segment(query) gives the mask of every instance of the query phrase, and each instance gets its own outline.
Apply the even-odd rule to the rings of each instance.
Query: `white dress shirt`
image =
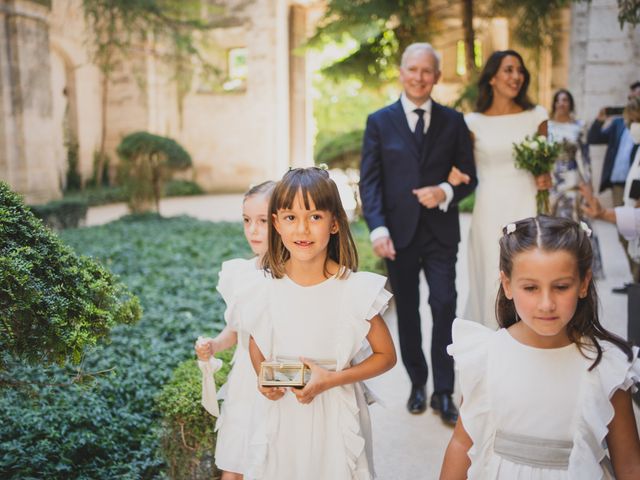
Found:
[[[619,233],[629,241],[635,240],[640,238],[640,208],[620,206],[615,208],[616,222]]]
[[[430,125],[432,106],[432,102],[431,98],[419,106],[410,101],[403,92],[400,97],[400,101],[406,117],[409,129],[414,132],[420,116],[413,110],[420,108],[426,112],[423,114],[424,124],[424,133],[426,134]],[[443,182],[438,185],[445,193],[445,199],[437,207],[446,212],[450,203],[453,198],[453,187],[447,182]],[[386,226],[380,226],[371,231],[370,236],[370,241],[373,242],[381,238],[390,236],[389,232]]]

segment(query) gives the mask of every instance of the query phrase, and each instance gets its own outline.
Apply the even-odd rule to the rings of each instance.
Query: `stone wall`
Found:
[[[0,178],[8,182],[13,189],[25,195],[25,200],[29,203],[45,202],[60,196],[62,180],[55,166],[52,129],[52,98],[50,84],[49,41],[47,17],[49,7],[35,2],[17,0],[13,1],[0,1],[0,74]]]
[[[93,175],[93,153],[99,149],[101,126],[101,91],[100,86],[101,76],[98,68],[91,61],[89,46],[91,37],[87,31],[81,4],[81,0],[54,0],[50,17],[50,41],[52,62],[61,63],[64,68],[52,77],[52,90],[55,104],[59,104],[63,108],[67,108],[71,121],[70,128],[78,143],[79,167],[80,173],[85,181]],[[68,90],[66,98],[62,94],[64,89]],[[58,148],[66,149],[65,145],[58,145]],[[54,128],[59,129],[59,124],[54,124]],[[60,142],[61,135],[56,136]]]
[[[209,34],[218,47],[224,50],[243,46],[248,49],[248,75],[245,90],[225,92],[193,92],[184,99],[184,125],[179,138],[192,154],[196,178],[206,188],[221,191],[244,190],[252,183],[279,178],[289,165],[290,130],[289,78],[288,3],[284,0],[254,0],[238,13],[244,20],[242,25],[214,31]]]
[[[163,47],[152,43],[134,47],[112,76],[109,86],[106,147],[112,162],[112,177],[117,161],[115,150],[123,136],[138,130],[169,136],[181,143],[192,156],[194,168],[182,176],[196,181],[208,191],[243,191],[251,184],[270,178],[279,178],[291,163],[298,165],[311,164],[311,112],[307,95],[308,75],[305,59],[291,52],[292,46],[299,45],[310,31],[304,6],[290,5],[288,0],[227,0],[225,18],[217,19],[221,27],[202,33],[203,40],[212,47],[204,50],[208,60],[221,70],[221,84],[226,74],[228,49],[246,47],[248,52],[248,75],[245,88],[228,91],[202,84],[196,70],[190,91],[179,99],[172,68],[158,59]],[[85,180],[92,175],[93,154],[99,147],[101,123],[100,110],[100,75],[88,56],[86,27],[78,0],[54,0],[51,18],[52,43],[57,48],[51,52],[72,65],[65,85],[75,84],[71,97],[77,119],[81,172]]]
[[[575,96],[577,116],[590,124],[603,106],[625,106],[630,84],[640,79],[640,27],[632,28],[627,25],[621,29],[617,19],[618,9],[616,0],[594,0],[572,4],[571,50],[569,74],[569,88]],[[590,146],[594,185],[599,185],[605,146]]]
[[[617,19],[618,9],[616,0],[594,0],[590,2],[582,2],[572,5],[572,23],[571,56],[569,81],[571,89],[575,96],[577,107],[581,117],[593,119],[603,105],[622,105],[626,103],[629,85],[635,81],[640,80],[640,27],[632,28],[627,25],[621,29]]]

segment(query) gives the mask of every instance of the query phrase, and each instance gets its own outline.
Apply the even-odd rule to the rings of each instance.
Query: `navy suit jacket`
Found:
[[[460,240],[460,232],[457,203],[472,192],[477,184],[471,137],[463,117],[459,112],[433,102],[430,122],[422,149],[418,148],[408,124],[401,102],[397,102],[377,111],[368,117],[363,143],[360,182],[360,192],[363,208],[363,214],[370,230],[384,225],[388,228],[396,250],[408,246],[415,234],[421,215],[434,236],[445,245],[457,244]],[[435,186],[446,181],[452,166],[471,176],[471,183],[453,187],[454,195],[446,213],[438,208],[427,209],[421,205],[411,190],[426,186]]]
[[[602,192],[612,186],[610,178],[613,170],[615,160],[619,147],[622,135],[626,127],[623,118],[619,117],[614,119],[608,127],[603,132],[602,128],[603,122],[598,120],[594,121],[588,132],[587,140],[589,144],[608,144],[602,169],[602,173],[599,191]],[[629,161],[630,165],[634,156],[630,156]]]

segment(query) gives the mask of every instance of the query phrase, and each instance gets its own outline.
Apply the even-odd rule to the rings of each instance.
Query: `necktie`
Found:
[[[425,110],[420,108],[416,108],[418,109],[413,110],[418,116],[419,118],[416,125],[414,132],[414,136],[419,149],[421,149],[423,144],[424,136],[424,125],[425,127],[424,116]]]

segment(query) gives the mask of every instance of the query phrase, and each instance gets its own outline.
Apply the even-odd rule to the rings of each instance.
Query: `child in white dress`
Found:
[[[250,352],[256,372],[264,359],[292,359],[304,362],[311,369],[311,376],[304,389],[259,387],[260,395],[254,413],[246,478],[265,480],[301,479],[310,480],[366,480],[374,478],[362,413],[367,413],[361,381],[385,372],[396,363],[395,349],[389,332],[381,316],[391,296],[384,288],[386,278],[372,273],[357,272],[357,253],[337,188],[324,169],[312,168],[290,170],[276,186],[270,202],[269,248],[263,263],[268,274],[247,285],[245,298],[237,304],[236,314],[251,333]],[[367,340],[373,354],[356,365],[352,365],[355,356]]]
[[[222,264],[217,289],[228,306],[225,314],[226,326],[215,338],[197,342],[196,353],[200,361],[207,361],[211,355],[237,344],[233,360],[233,366],[226,384],[226,394],[221,410],[221,414],[216,423],[217,435],[215,457],[216,466],[223,471],[221,480],[241,480],[244,472],[251,411],[254,402],[256,376],[252,366],[248,351],[248,334],[239,329],[233,322],[233,307],[236,293],[246,281],[247,276],[259,274],[261,261],[267,249],[268,233],[268,203],[276,182],[268,181],[251,188],[244,196],[242,210],[244,235],[256,257],[249,259],[231,259]]]
[[[603,328],[598,319],[598,301],[591,271],[592,253],[588,227],[565,218],[538,216],[506,225],[500,240],[500,269],[501,283],[496,304],[497,319],[501,329],[493,331],[475,322],[457,319],[453,326],[453,342],[449,349],[458,369],[463,399],[459,420],[447,449],[440,479],[561,480],[585,480],[609,478],[640,479],[640,445],[629,390],[640,379],[639,350]]]

